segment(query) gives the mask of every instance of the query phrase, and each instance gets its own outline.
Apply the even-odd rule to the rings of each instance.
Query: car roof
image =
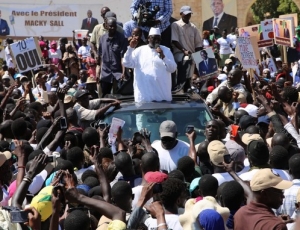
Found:
[[[114,111],[114,113],[126,111],[142,110],[169,109],[177,109],[190,107],[191,109],[192,107],[205,108],[206,104],[198,97],[194,98],[187,94],[181,94],[177,95],[173,95],[172,100],[171,102],[164,101],[160,102],[135,103],[133,97],[131,96],[115,96],[113,97],[121,101],[121,108]]]

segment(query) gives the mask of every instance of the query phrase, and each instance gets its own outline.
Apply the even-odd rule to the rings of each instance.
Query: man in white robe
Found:
[[[160,46],[161,36],[159,28],[151,28],[149,34],[148,38],[149,44],[139,47],[135,49],[138,41],[134,38],[131,41],[127,51],[124,56],[123,61],[123,65],[128,68],[134,68],[134,94],[135,102],[167,101],[171,101],[172,99],[171,89],[172,85],[171,80],[171,74],[176,70],[177,66],[172,53],[171,53],[170,49],[164,46]]]

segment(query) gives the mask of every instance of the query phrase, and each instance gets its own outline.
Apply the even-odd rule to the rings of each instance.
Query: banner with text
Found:
[[[258,47],[257,49],[257,44],[255,48],[255,41],[253,42],[250,37],[238,37],[237,39],[236,54],[240,61],[243,67],[243,68],[247,69],[256,68],[257,66],[257,60],[258,58],[257,53]]]
[[[37,40],[32,37],[10,44],[10,49],[13,59],[17,66],[20,73],[21,73],[35,69],[41,66],[42,66],[41,53],[40,48],[37,43]]]
[[[88,26],[94,26],[98,23],[102,23],[103,20],[100,15],[100,11],[103,6],[111,7],[118,16],[118,21],[125,22],[131,19],[129,8],[132,0],[110,0],[109,2],[102,0],[95,1],[91,0],[88,5],[83,1],[73,0],[75,1],[67,0],[63,1],[54,0],[46,4],[45,1],[31,1],[31,4],[26,4],[21,0],[15,0],[15,2],[20,1],[20,4],[14,3],[15,4],[0,3],[1,15],[0,36],[23,37],[39,36],[41,35],[45,37],[72,37],[72,30],[85,29],[87,22],[87,12],[91,11],[93,19]],[[125,12],[124,8],[128,9]],[[37,5],[36,2],[40,2]]]

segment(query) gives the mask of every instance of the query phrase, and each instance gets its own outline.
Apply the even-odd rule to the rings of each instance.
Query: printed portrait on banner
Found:
[[[219,28],[219,32],[221,33],[225,28],[229,34],[232,27],[237,27],[237,1],[235,0],[202,0],[202,13],[203,31],[206,30],[210,30],[214,28],[215,26]]]

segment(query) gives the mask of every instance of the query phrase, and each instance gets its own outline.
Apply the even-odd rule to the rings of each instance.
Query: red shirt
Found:
[[[274,213],[271,208],[270,208],[263,204],[254,202],[251,202],[251,203],[247,205],[240,208],[234,216],[234,230],[287,230],[286,226],[281,219],[275,216]]]

